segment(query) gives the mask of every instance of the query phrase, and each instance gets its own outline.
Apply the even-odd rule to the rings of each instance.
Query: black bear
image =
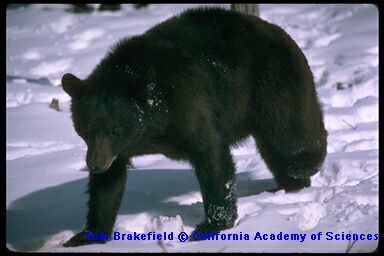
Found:
[[[63,89],[72,97],[71,108],[74,128],[87,144],[86,162],[89,169],[89,209],[85,230],[72,237],[64,246],[76,246],[104,241],[89,241],[85,232],[111,234],[125,188],[127,167],[134,156],[159,153],[172,159],[188,161],[194,168],[201,190],[206,218],[195,230],[202,233],[232,228],[237,217],[235,179],[235,167],[229,147],[238,144],[250,135],[254,137],[260,153],[281,189],[293,191],[310,186],[310,176],[318,171],[326,155],[327,133],[325,129],[311,71],[304,54],[287,33],[277,26],[255,17],[217,8],[200,8],[187,11],[155,26],[141,35],[121,40],[84,81],[71,74],[65,74],[62,79]]]

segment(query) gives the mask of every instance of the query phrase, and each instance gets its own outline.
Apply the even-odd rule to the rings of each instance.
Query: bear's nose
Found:
[[[93,173],[100,173],[104,172],[104,169],[103,169],[98,166],[94,164],[89,164],[91,165],[88,165],[89,170]]]

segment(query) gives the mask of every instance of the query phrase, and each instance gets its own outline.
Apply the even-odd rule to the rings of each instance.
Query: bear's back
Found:
[[[159,24],[147,31],[143,36],[160,38],[163,40],[171,42],[181,48],[191,48],[195,49],[199,48],[218,49],[225,44],[228,51],[234,43],[257,44],[262,44],[271,38],[271,34],[275,33],[271,27],[273,25],[256,17],[245,15],[240,13],[219,8],[199,8],[185,11],[179,15],[174,17]],[[238,50],[238,46],[232,48]]]

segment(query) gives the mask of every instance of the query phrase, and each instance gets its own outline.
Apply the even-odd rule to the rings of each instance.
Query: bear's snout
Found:
[[[91,173],[102,173],[106,171],[110,168],[114,161],[116,157],[113,157],[109,159],[102,158],[104,159],[97,158],[92,160],[88,160],[87,158],[87,166]]]
[[[91,173],[101,173],[107,170],[95,164],[88,164],[88,169],[89,169]]]
[[[107,171],[111,166],[116,158],[112,152],[109,141],[105,138],[98,138],[92,143],[88,146],[88,148],[86,162],[90,172],[95,173],[101,173]]]

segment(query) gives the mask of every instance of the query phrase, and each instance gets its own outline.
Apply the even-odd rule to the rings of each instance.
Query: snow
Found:
[[[91,245],[65,249],[62,244],[83,228],[85,223],[87,171],[85,164],[86,145],[73,129],[69,105],[70,98],[59,87],[61,76],[69,71],[82,78],[86,77],[108,51],[110,46],[120,38],[142,33],[155,24],[196,5],[168,4],[153,4],[144,9],[136,10],[130,5],[123,5],[122,11],[75,14],[64,11],[69,6],[36,4],[18,9],[7,9],[6,18],[6,159],[7,221],[6,230],[7,248],[17,251],[71,252],[308,252],[370,252],[378,246],[378,240],[326,240],[331,236],[353,234],[378,234],[378,10],[372,5],[291,5],[261,4],[261,17],[284,28],[304,51],[314,74],[318,95],[323,106],[325,123],[328,133],[328,154],[320,171],[312,177],[312,186],[298,192],[286,194],[283,190],[272,193],[264,191],[276,186],[271,174],[255,148],[253,140],[249,139],[237,148],[232,149],[237,169],[238,218],[234,228],[219,233],[223,234],[250,234],[251,239],[258,231],[262,235],[294,234],[305,235],[305,241],[285,240],[211,240],[197,242],[161,241],[111,241],[102,245]],[[156,232],[190,233],[203,219],[203,206],[198,184],[189,163],[171,161],[160,154],[133,158],[135,169],[129,172],[125,194],[114,230],[126,234]],[[58,99],[61,111],[56,111],[48,107],[53,97]],[[147,102],[152,106],[158,104],[154,98]],[[310,237],[323,234],[319,241]]]

